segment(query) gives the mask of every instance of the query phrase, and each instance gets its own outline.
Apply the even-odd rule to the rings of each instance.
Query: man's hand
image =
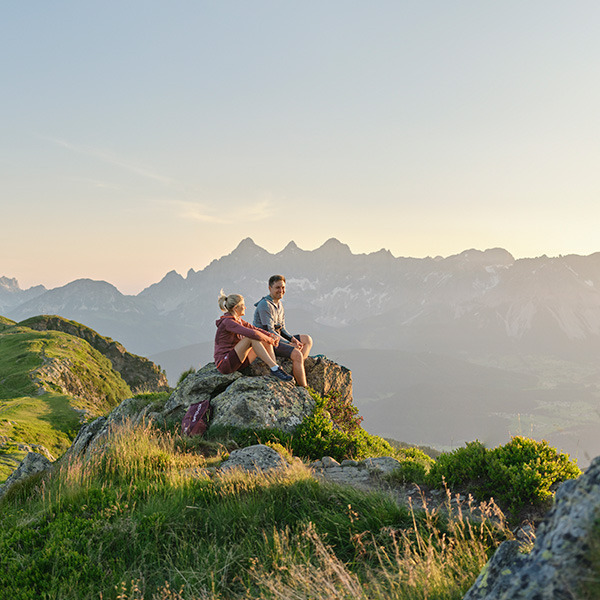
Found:
[[[303,345],[297,338],[293,337],[292,337],[290,341],[291,344],[294,345],[300,352],[303,348]]]

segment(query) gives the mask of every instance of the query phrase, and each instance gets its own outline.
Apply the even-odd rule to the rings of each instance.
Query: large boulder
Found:
[[[211,362],[196,372],[189,375],[172,394],[165,406],[162,417],[180,420],[190,405],[207,399],[211,399],[212,413],[210,425],[257,429],[275,428],[292,433],[299,423],[314,410],[315,402],[305,388],[295,386],[293,382],[282,382],[270,376],[268,366],[259,359],[242,371],[226,375],[221,374]],[[335,392],[348,402],[352,402],[352,378],[350,370],[324,357],[309,357],[305,362],[308,385],[323,395]],[[290,359],[281,359],[280,363],[287,372],[292,372]]]
[[[311,415],[314,409],[315,402],[305,388],[297,387],[290,383],[284,383],[270,376],[260,376],[258,377],[242,377],[233,382],[225,391],[212,399],[213,416],[210,422],[211,426],[226,426],[240,428],[263,429],[278,429],[289,433],[293,432],[306,416]]]
[[[214,363],[209,363],[196,372],[189,375],[178,386],[171,395],[164,408],[165,413],[172,413],[177,412],[184,413],[190,405],[207,399],[211,399],[227,389],[232,383],[242,376],[240,372],[224,375],[217,370]]]
[[[325,356],[309,357],[305,361],[305,369],[308,386],[313,389],[322,396],[337,393],[343,401],[352,402],[352,373],[349,369],[332,361]],[[246,370],[249,375],[264,375],[268,374],[268,366],[261,361],[257,360]],[[292,374],[292,360],[284,358],[279,358],[278,362],[286,372]]]
[[[518,541],[507,541],[502,544],[484,568],[473,586],[463,600],[569,600],[579,597],[577,593],[582,583],[590,578],[590,547],[600,519],[600,457],[596,457],[585,473],[577,479],[564,482],[557,491],[554,504],[537,531],[537,538],[530,554],[520,554]]]

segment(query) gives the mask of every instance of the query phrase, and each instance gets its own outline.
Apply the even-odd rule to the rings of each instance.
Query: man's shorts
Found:
[[[249,360],[246,358],[242,363],[235,349],[236,348],[232,348],[216,367],[223,374],[229,374],[239,370],[241,368],[246,366],[250,364]]]
[[[291,354],[295,347],[289,342],[281,338],[277,347],[274,348],[274,352],[276,356],[290,358]],[[298,340],[300,340],[300,334],[296,334],[292,336]]]

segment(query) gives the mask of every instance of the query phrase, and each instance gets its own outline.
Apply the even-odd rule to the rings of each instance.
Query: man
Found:
[[[281,300],[285,293],[286,285],[285,277],[281,275],[272,275],[268,281],[269,294],[256,303],[253,322],[254,326],[276,334],[282,338],[274,349],[276,355],[291,358],[293,374],[299,386],[307,387],[304,360],[309,355],[313,342],[311,336],[302,334],[292,335],[285,329],[285,322],[284,309]]]

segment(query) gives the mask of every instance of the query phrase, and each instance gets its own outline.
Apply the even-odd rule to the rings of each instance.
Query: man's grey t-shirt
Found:
[[[255,309],[253,323],[254,326],[282,336],[285,339],[289,341],[293,336],[285,329],[285,317],[283,305],[281,301],[276,303],[269,294],[255,304]]]

